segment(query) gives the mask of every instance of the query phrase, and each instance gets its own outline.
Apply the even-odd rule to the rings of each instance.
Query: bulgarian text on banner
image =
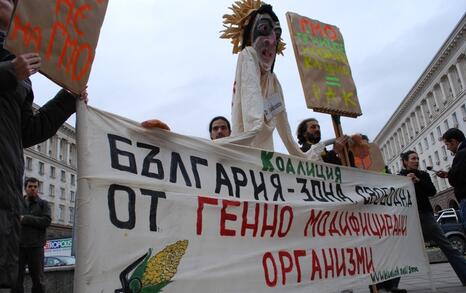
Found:
[[[162,130],[147,130],[124,118],[81,105],[78,112],[79,196],[77,203],[77,259],[75,292],[158,292],[163,288],[164,292],[301,292],[334,292],[342,288],[361,286],[416,272],[425,272],[426,266],[413,186],[405,177],[389,175],[315,162],[272,152],[232,145],[218,145],[208,140],[184,136]]]

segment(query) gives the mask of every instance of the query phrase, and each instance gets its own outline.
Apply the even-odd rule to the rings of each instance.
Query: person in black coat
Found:
[[[12,288],[17,280],[20,225],[20,211],[23,205],[22,192],[22,182],[24,170],[23,149],[32,146],[45,140],[54,135],[58,129],[75,111],[76,97],[65,90],[62,90],[36,113],[33,113],[32,105],[34,97],[31,82],[28,77],[38,71],[41,65],[40,56],[36,53],[27,53],[15,56],[2,47],[5,35],[12,13],[14,5],[14,0],[0,0],[0,155],[0,275],[0,288]],[[87,100],[87,93],[83,92],[80,99]]]
[[[29,272],[32,282],[31,292],[36,293],[42,293],[46,292],[45,287],[44,264],[44,246],[46,243],[46,230],[51,223],[51,211],[47,201],[40,198],[38,194],[38,186],[39,182],[35,177],[30,177],[25,180],[24,186],[26,194],[25,199],[25,205],[20,217],[21,227],[19,262],[19,270],[17,283],[14,293],[24,293],[24,287],[23,285],[26,265],[28,266]]]
[[[419,158],[416,152],[412,151],[407,151],[401,155],[402,161],[404,168],[400,173],[400,175],[407,176],[413,181],[415,189],[421,226],[424,239],[432,241],[437,244],[448,260],[463,285],[466,286],[466,260],[463,255],[459,251],[452,247],[449,241],[445,236],[439,225],[436,221],[433,215],[433,210],[428,198],[436,194],[436,190],[427,172],[419,170]]]
[[[465,223],[466,221],[466,139],[464,133],[460,130],[456,128],[451,128],[443,134],[442,138],[447,149],[452,152],[455,156],[453,160],[452,165],[449,171],[439,171],[435,174],[442,178],[448,178],[450,185],[454,187],[454,194],[460,205],[460,213]]]
[[[419,159],[418,154],[414,151],[410,150],[401,154],[402,163],[404,168],[400,171],[399,175],[405,176],[411,179],[414,184],[416,199],[420,220],[423,235],[425,240],[429,240],[438,245],[447,258],[463,285],[466,286],[466,260],[460,252],[451,246],[449,241],[434,218],[433,211],[429,198],[436,194],[436,189],[431,180],[430,175],[426,172],[419,169]],[[406,292],[406,289],[397,289],[401,278],[397,278],[377,284],[377,288],[390,292]]]

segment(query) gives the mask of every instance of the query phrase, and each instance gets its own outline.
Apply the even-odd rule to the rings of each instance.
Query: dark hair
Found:
[[[459,142],[463,142],[461,141],[465,140],[465,136],[463,132],[460,130],[456,128],[450,128],[443,134],[442,139],[448,141],[452,140],[453,139],[457,140]]]
[[[217,116],[215,117],[210,121],[209,126],[209,132],[210,134],[212,130],[212,126],[214,122],[214,121],[218,120],[222,120],[226,122],[227,126],[229,131],[231,132],[231,128],[230,123],[225,117],[221,116]]]
[[[368,136],[364,134],[361,134],[361,138],[368,141],[369,142]]]
[[[309,118],[300,122],[297,129],[297,137],[299,145],[301,145],[306,142],[306,137],[305,135],[307,131],[307,123],[311,121],[314,121],[318,123],[318,120],[314,118]]]
[[[33,177],[27,177],[24,182],[24,188],[26,188],[29,182],[30,183],[39,183],[39,180],[37,178]]]
[[[400,158],[401,156],[403,166],[406,167],[404,163],[404,162],[409,160],[409,156],[412,154],[417,154],[417,152],[412,150],[409,150],[405,152],[400,154]]]

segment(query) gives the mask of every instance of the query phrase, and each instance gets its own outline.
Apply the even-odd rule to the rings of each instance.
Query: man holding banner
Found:
[[[75,111],[75,96],[66,91],[62,90],[35,114],[32,109],[33,97],[31,82],[28,77],[38,71],[41,65],[41,59],[37,53],[27,53],[14,56],[3,47],[5,36],[14,6],[13,0],[0,0],[0,154],[0,183],[2,187],[0,191],[0,288],[11,288],[16,281],[18,270],[18,259],[20,224],[20,209],[23,204],[22,197],[22,180],[24,168],[23,155],[23,149],[41,142],[54,135],[58,129]],[[80,99],[87,100],[87,93],[83,92]]]

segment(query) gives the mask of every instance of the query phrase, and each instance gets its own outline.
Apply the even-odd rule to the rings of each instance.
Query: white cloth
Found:
[[[215,141],[219,143],[226,142],[244,145],[267,150],[273,150],[273,132],[276,127],[280,136],[289,154],[301,157],[308,157],[301,150],[293,138],[288,121],[286,110],[284,106],[284,100],[281,86],[276,76],[273,72],[261,72],[258,57],[254,48],[247,47],[239,53],[235,79],[235,90],[233,94],[232,109],[232,132],[230,137]],[[266,120],[264,114],[264,105],[266,100],[278,95],[283,105],[283,111],[276,114],[271,120]]]

